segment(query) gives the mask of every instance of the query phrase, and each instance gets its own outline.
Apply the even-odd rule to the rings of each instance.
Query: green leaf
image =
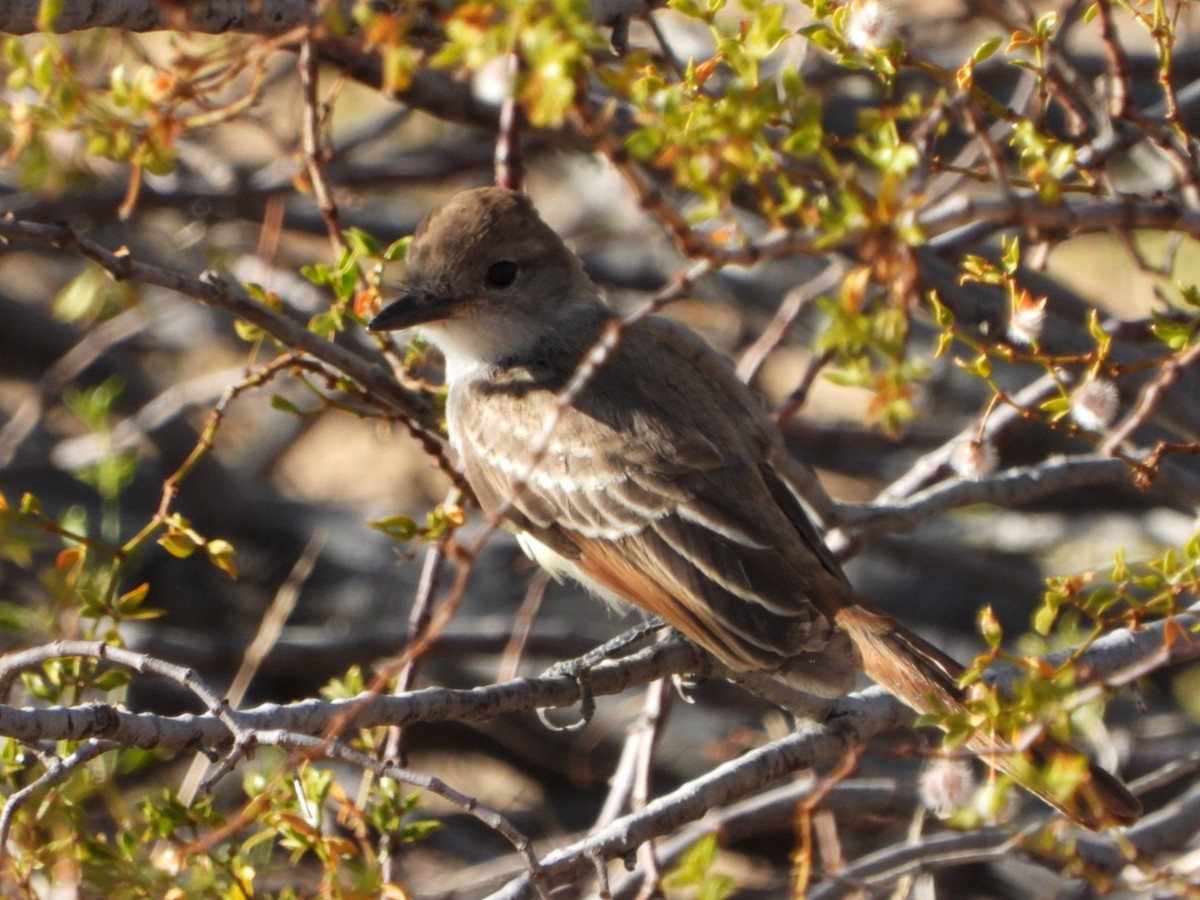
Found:
[[[198,546],[198,542],[184,532],[174,531],[160,537],[157,542],[161,546],[169,553],[177,558],[187,558],[193,555]]]
[[[261,328],[248,322],[239,319],[234,321],[235,332],[240,339],[249,343],[253,343],[260,340],[264,337],[264,333]]]
[[[102,691],[107,692],[122,689],[128,686],[131,680],[129,673],[123,670],[117,669],[111,669],[100,674],[94,678],[92,683],[94,687]]]
[[[260,304],[267,305],[267,291],[260,285],[254,282],[243,282],[242,287],[250,297]]]
[[[1057,607],[1047,604],[1043,604],[1037,611],[1034,618],[1034,627],[1038,634],[1045,636],[1049,635],[1052,629],[1057,616]]]
[[[993,36],[985,41],[976,48],[972,55],[972,59],[977,63],[984,61],[993,55],[1003,42],[1002,36]]]
[[[270,399],[270,404],[272,408],[302,418],[308,418],[311,414],[300,408],[290,400],[278,394],[273,394]]]
[[[232,578],[237,578],[238,571],[235,559],[235,548],[227,541],[219,539],[209,540],[205,545],[205,550],[210,561]]]
[[[368,233],[358,228],[348,228],[343,232],[343,236],[350,248],[360,256],[375,258],[379,257],[381,253],[381,246],[377,239]]]
[[[1039,404],[1039,409],[1055,416],[1061,416],[1067,414],[1071,408],[1071,400],[1069,397],[1057,396],[1047,399]]]
[[[386,262],[397,262],[405,259],[412,240],[412,236],[406,236],[392,243],[384,250],[382,258]]]
[[[149,583],[142,583],[142,584],[120,596],[117,601],[116,608],[123,615],[132,613],[137,610],[147,597],[149,592]]]
[[[845,45],[840,37],[827,25],[819,23],[800,28],[798,33],[807,38],[822,49],[832,53],[844,50]]]
[[[991,650],[998,650],[1002,641],[1003,635],[1001,625],[990,604],[980,608],[977,618],[979,632]]]
[[[47,684],[46,680],[38,674],[30,672],[22,672],[21,676],[25,689],[33,699],[44,701],[54,700],[56,690]]]
[[[410,517],[402,515],[396,515],[368,523],[370,527],[383,533],[395,540],[406,542],[410,540],[417,534],[419,529],[416,521]]]
[[[329,285],[331,276],[329,266],[323,263],[311,265],[301,267],[300,272],[301,276],[316,286],[325,286]]]

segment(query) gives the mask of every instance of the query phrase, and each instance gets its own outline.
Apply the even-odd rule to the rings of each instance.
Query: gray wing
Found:
[[[734,396],[653,333],[627,343],[573,406],[562,408],[543,457],[529,475],[525,489],[513,498],[515,483],[528,472],[531,444],[542,432],[564,378],[555,368],[513,367],[456,386],[451,396],[454,431],[469,480],[485,510],[494,511],[511,498],[510,522],[574,563],[584,577],[662,617],[737,669],[772,669],[812,656],[806,688],[824,693],[843,692],[858,667],[851,647],[831,625],[845,585],[834,563],[832,573],[812,540],[819,540],[792,497],[794,509],[781,506],[786,489],[767,466],[769,435],[758,416],[734,406],[750,396],[742,390]],[[631,379],[630,354],[654,353],[654,373]],[[801,532],[791,517],[798,513],[808,532]]]

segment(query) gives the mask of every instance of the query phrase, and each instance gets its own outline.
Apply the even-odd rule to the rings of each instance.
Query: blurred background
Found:
[[[315,371],[298,370],[228,393],[282,349],[186,294],[112,276],[72,251],[18,239],[0,247],[0,490],[12,508],[31,493],[47,520],[113,548],[133,538],[163,506],[164,483],[194,453],[220,405],[222,420],[169,504],[201,538],[235,548],[236,579],[202,551],[183,558],[151,540],[140,544],[121,572],[121,591],[149,584],[145,607],[162,615],[121,620],[118,634],[131,647],[191,668],[223,690],[286,584],[295,603],[249,680],[246,704],[304,699],[357,665],[369,674],[408,645],[412,605],[432,541],[394,538],[399,515],[421,527],[452,485],[403,426]],[[319,150],[306,146],[307,91],[297,71],[296,36],[97,30],[6,38],[0,209],[23,221],[66,224],[89,241],[174,272],[244,283],[298,322],[342,310],[334,341],[366,360],[396,364],[404,388],[437,392],[441,360],[428,348],[384,350],[313,266],[337,269],[347,250],[331,250],[330,217],[388,247],[457,190],[493,181],[498,103],[508,91],[503,54],[483,63],[485,39],[456,66],[430,67],[428,47],[455,40],[451,22],[503,22],[505,13],[437,4],[395,13],[404,40],[318,35]],[[1115,379],[1125,413],[1169,352],[1149,332],[1156,315],[1194,330],[1196,309],[1180,299],[1200,272],[1200,254],[1187,228],[1097,228],[1076,237],[1014,218],[1008,227],[936,231],[888,270],[875,226],[838,235],[828,256],[800,253],[713,272],[663,310],[748,367],[768,409],[786,408],[785,439],[837,502],[865,504],[933,458],[925,484],[957,479],[948,452],[1002,390],[1011,396],[1057,371],[1062,394],[1097,365]],[[1079,153],[1099,145],[1114,84],[1130,88],[1123,145],[1061,194],[1116,198],[1193,207],[1187,180],[1134,113],[1159,105],[1162,49],[1135,12],[1114,5],[1107,39],[1085,4],[1058,4],[1043,66],[1016,67],[1015,34],[1036,35],[1037,14],[1020,4],[848,3],[829,20],[796,3],[781,7],[786,34],[761,60],[764,84],[799,73],[830,164],[801,159],[782,168],[818,205],[857,185],[862,200],[927,214],[941,201],[1008,198],[1032,185],[1029,153],[983,96]],[[1045,652],[1053,643],[1028,636],[1049,576],[1111,571],[1114,557],[1153,559],[1195,535],[1200,469],[1194,454],[1200,397],[1194,371],[1181,366],[1136,444],[1191,443],[1146,490],[1129,478],[1051,489],[1026,502],[967,505],[867,532],[839,531],[835,542],[859,591],[964,662],[982,650],[975,618],[990,605],[1014,651]],[[550,731],[532,715],[414,727],[406,733],[408,763],[501,810],[530,835],[562,844],[597,820],[627,732],[645,706],[642,691],[600,700],[597,719],[579,733]],[[690,265],[662,217],[629,182],[629,160],[589,145],[575,117],[537,119],[536,102],[518,139],[528,192],[620,311],[631,311]],[[632,626],[569,584],[547,583],[501,531],[476,561],[459,611],[421,660],[417,684],[467,687],[539,672]],[[665,7],[631,21],[623,47],[590,47],[592,63],[573,72],[577,103],[614,104],[622,114],[608,124],[619,143],[661,99],[640,105],[627,80],[644,67],[700,96],[737,98],[736,52],[714,36],[746,42],[763,6],[749,2],[708,19]],[[781,713],[728,684],[703,683],[692,706],[670,699],[655,752],[651,789],[660,795],[789,729]],[[100,588],[66,577],[59,537],[13,521],[0,534],[0,642],[12,649],[88,631],[79,593]],[[843,864],[910,835],[923,759],[937,739],[915,732],[875,741],[832,800]],[[1196,670],[1189,666],[1155,672],[1137,694],[1121,693],[1089,735],[1104,762],[1133,777],[1195,754]],[[1076,353],[1079,364],[996,361],[990,384],[935,350],[943,331],[923,298],[936,289],[968,339],[999,347],[1012,312],[1004,287],[963,283],[961,261],[968,252],[1000,259],[1002,235],[1023,239],[1021,286],[1047,307],[1046,354]],[[474,896],[518,869],[501,838],[433,798],[420,811],[445,827],[399,854],[395,877],[421,896]],[[661,147],[637,169],[700,234],[760,236],[779,223],[813,230],[803,215],[763,209],[754,179],[711,174],[725,200],[714,211]],[[783,896],[795,837],[792,805],[766,803],[721,853],[741,896]],[[938,877],[941,896],[1088,896],[1095,886],[1015,854],[957,867]],[[866,310],[902,309],[907,327],[895,358],[857,371],[829,336],[852,297],[842,279],[867,267]],[[1095,451],[1096,436],[1016,415],[982,450],[997,471]],[[900,134],[929,154],[895,181],[860,147],[879,121],[901,121]],[[1171,5],[1173,87],[1191,88],[1198,70],[1193,9]],[[162,680],[134,679],[124,700],[131,708],[173,713],[196,708],[187,693]],[[397,295],[404,263],[356,261],[367,307]],[[1117,369],[1094,361],[1091,313],[1119,340]],[[144,771],[129,789],[178,782],[186,759]],[[1187,91],[1171,137],[1193,154],[1194,105]],[[880,389],[903,359],[921,370],[890,395]],[[975,51],[974,94],[946,83]],[[912,95],[925,105],[913,117],[871,117]],[[840,42],[833,53],[797,31],[824,23]],[[454,541],[468,546],[483,524],[468,506]],[[824,352],[827,365],[797,407],[788,403]],[[719,67],[698,85],[687,61]],[[457,567],[451,558],[435,593],[448,591]],[[994,59],[976,49],[999,36]],[[388,65],[412,67],[388,83]]]

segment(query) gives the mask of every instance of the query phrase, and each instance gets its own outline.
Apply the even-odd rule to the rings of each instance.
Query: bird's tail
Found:
[[[917,712],[931,715],[965,710],[965,694],[956,682],[965,670],[959,663],[883,614],[864,606],[849,606],[838,611],[837,620],[859,651],[865,673]],[[1057,756],[1081,757],[1081,751],[1048,737],[1043,737],[1021,752],[997,738],[979,733],[966,744],[969,750],[1084,827],[1095,831],[1111,825],[1127,825],[1137,820],[1142,812],[1140,803],[1118,779],[1089,760],[1087,774],[1074,790],[1052,791],[1046,785],[1029,781],[1030,771],[1042,769]]]

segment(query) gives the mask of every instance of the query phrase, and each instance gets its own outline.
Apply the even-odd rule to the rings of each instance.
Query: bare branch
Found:
[[[935,515],[964,506],[981,503],[1009,506],[1035,499],[1057,491],[1086,486],[1131,484],[1133,474],[1128,463],[1107,456],[1096,454],[1051,459],[1035,465],[1009,469],[988,478],[942,482],[912,495],[902,502],[886,504],[839,505],[836,510],[836,520],[844,527],[866,532],[891,531],[909,528]]]
[[[179,30],[213,34],[248,32],[267,35],[278,35],[319,20],[325,4],[315,5],[309,0],[215,0],[203,3],[166,3],[155,0],[65,0],[51,24],[51,31],[61,33],[94,28],[109,27],[131,32]],[[0,8],[0,32],[12,34],[29,34],[40,30],[39,18],[44,4],[37,0],[11,0]],[[342,16],[349,20],[352,3],[339,0]]]

